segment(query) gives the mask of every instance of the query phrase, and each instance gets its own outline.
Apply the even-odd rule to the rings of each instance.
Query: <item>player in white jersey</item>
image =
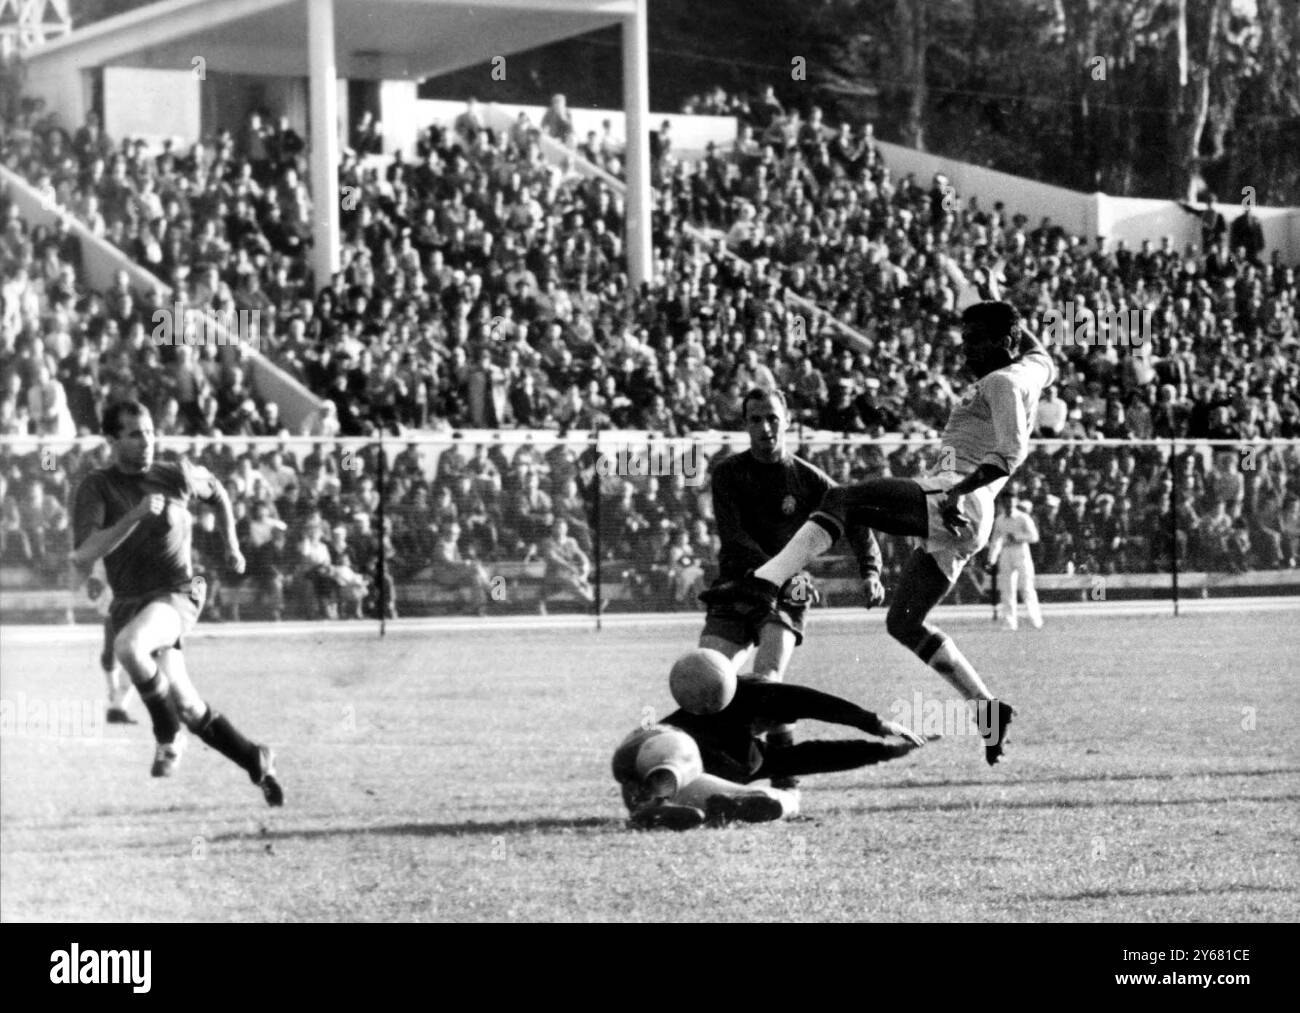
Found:
[[[978,297],[962,278],[963,303],[972,302],[962,314],[964,360],[975,381],[951,412],[936,465],[923,478],[880,478],[827,491],[819,508],[776,556],[742,579],[719,584],[700,596],[705,602],[743,600],[769,606],[776,601],[779,587],[837,541],[847,528],[865,526],[887,533],[925,539],[906,564],[887,616],[887,631],[975,704],[988,764],[996,764],[1003,753],[1006,729],[1015,711],[1009,704],[997,700],[950,637],[925,620],[933,608],[948,594],[966,562],[988,542],[993,522],[995,497],[1029,453],[1029,438],[1041,391],[1055,379],[1054,363],[1042,345],[1022,326],[1014,306],[1002,301],[973,302]]]
[[[988,551],[988,565],[997,567],[997,584],[1001,606],[1005,611],[1005,621],[1008,628],[1014,630],[1018,628],[1018,593],[1023,599],[1030,623],[1036,630],[1042,627],[1043,621],[1034,583],[1034,568],[1030,546],[1039,542],[1039,531],[1029,511],[1029,503],[1017,503],[1004,499],[994,523]]]

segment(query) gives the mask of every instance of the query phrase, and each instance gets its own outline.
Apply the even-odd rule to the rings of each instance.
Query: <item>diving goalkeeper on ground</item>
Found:
[[[621,784],[632,827],[688,829],[710,821],[764,822],[796,814],[795,794],[778,789],[745,787],[755,781],[849,770],[901,757],[927,742],[927,738],[839,697],[806,687],[741,677],[730,705],[715,714],[695,714],[679,708],[657,724],[635,730],[620,744],[613,757],[613,776]],[[791,724],[803,718],[844,725],[878,737],[897,737],[900,741],[850,740],[806,741],[774,750],[758,736],[770,727]]]

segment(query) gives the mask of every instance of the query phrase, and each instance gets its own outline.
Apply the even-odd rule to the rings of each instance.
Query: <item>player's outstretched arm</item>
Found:
[[[91,506],[79,505],[85,512],[78,518],[77,531],[89,529],[89,533],[82,537],[71,556],[71,560],[76,566],[88,569],[97,560],[111,553],[127,539],[139,523],[149,517],[161,514],[165,506],[165,496],[161,494],[151,494],[146,496],[125,515],[110,527],[102,527],[104,512],[102,500]]]
[[[221,482],[206,468],[187,464],[186,473],[197,496],[215,507],[218,528],[221,532],[226,549],[226,564],[236,573],[243,573],[246,563],[239,545],[233,508],[229,496]]]
[[[885,596],[885,590],[880,578],[882,562],[882,554],[877,540],[872,530],[864,526],[850,526],[846,534],[858,563],[860,574],[863,581],[868,609],[883,604]]]

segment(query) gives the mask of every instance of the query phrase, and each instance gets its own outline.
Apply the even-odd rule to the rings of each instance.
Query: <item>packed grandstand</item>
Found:
[[[239,130],[160,150],[105,134],[93,115],[69,133],[28,96],[6,111],[0,161],[173,290],[142,296],[124,272],[104,291],[86,285],[78,241],[63,221],[33,226],[10,198],[0,199],[3,257],[0,435],[38,438],[0,452],[0,552],[6,570],[41,588],[67,582],[68,493],[101,451],[65,442],[96,433],[104,404],[136,397],[151,407],[159,434],[196,439],[197,457],[226,479],[251,568],[243,580],[220,572],[220,553],[206,554],[202,517],[195,546],[217,589],[211,616],[357,615],[374,607],[380,554],[397,609],[410,582],[429,581],[466,609],[496,608],[498,580],[539,575],[539,594],[589,602],[593,562],[626,602],[690,607],[716,556],[708,487],[677,475],[592,477],[592,451],[566,434],[616,429],[674,437],[739,430],[741,396],[754,386],[785,392],[802,453],[842,482],[878,474],[917,475],[963,384],[954,368],[959,331],[944,255],[972,274],[1004,264],[1005,290],[1034,327],[1063,304],[1144,312],[1152,333],[1140,355],[1123,348],[1056,348],[1061,381],[1038,407],[1036,448],[1006,493],[1029,504],[1042,533],[1040,573],[1291,570],[1300,556],[1300,454],[1264,441],[1300,437],[1296,268],[1265,248],[1257,220],[1203,211],[1201,246],[1179,250],[1159,235],[1130,250],[958,194],[943,179],[894,178],[867,126],[825,123],[818,109],[790,110],[768,88],[752,97],[709,93],[686,107],[738,116],[736,144],[680,158],[666,133],[654,138],[654,282],[636,291],[623,273],[620,139],[574,132],[562,114],[495,132],[472,105],[452,121],[430,125],[404,158],[379,156],[372,125],[358,124],[341,170],[343,269],[316,287],[306,259],[312,210],[302,140],[273,109],[251,113]],[[157,341],[155,310],[255,311],[257,346]],[[293,431],[250,383],[249,357],[262,354],[330,406],[309,435]],[[377,450],[294,443],[298,436],[379,438],[400,450],[384,478],[385,538],[379,539]],[[543,130],[603,171],[584,175],[542,152]],[[530,442],[462,440],[458,434],[507,429],[535,431]],[[1171,440],[1249,441],[1211,451]],[[902,560],[900,540],[883,538],[887,568]],[[826,432],[872,439],[826,441]]]

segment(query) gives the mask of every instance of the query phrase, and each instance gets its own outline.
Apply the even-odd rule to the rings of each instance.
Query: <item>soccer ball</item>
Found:
[[[670,673],[670,692],[680,707],[694,714],[711,714],[719,712],[730,704],[736,693],[737,677],[731,661],[719,651],[702,648],[687,652],[675,662]]]

